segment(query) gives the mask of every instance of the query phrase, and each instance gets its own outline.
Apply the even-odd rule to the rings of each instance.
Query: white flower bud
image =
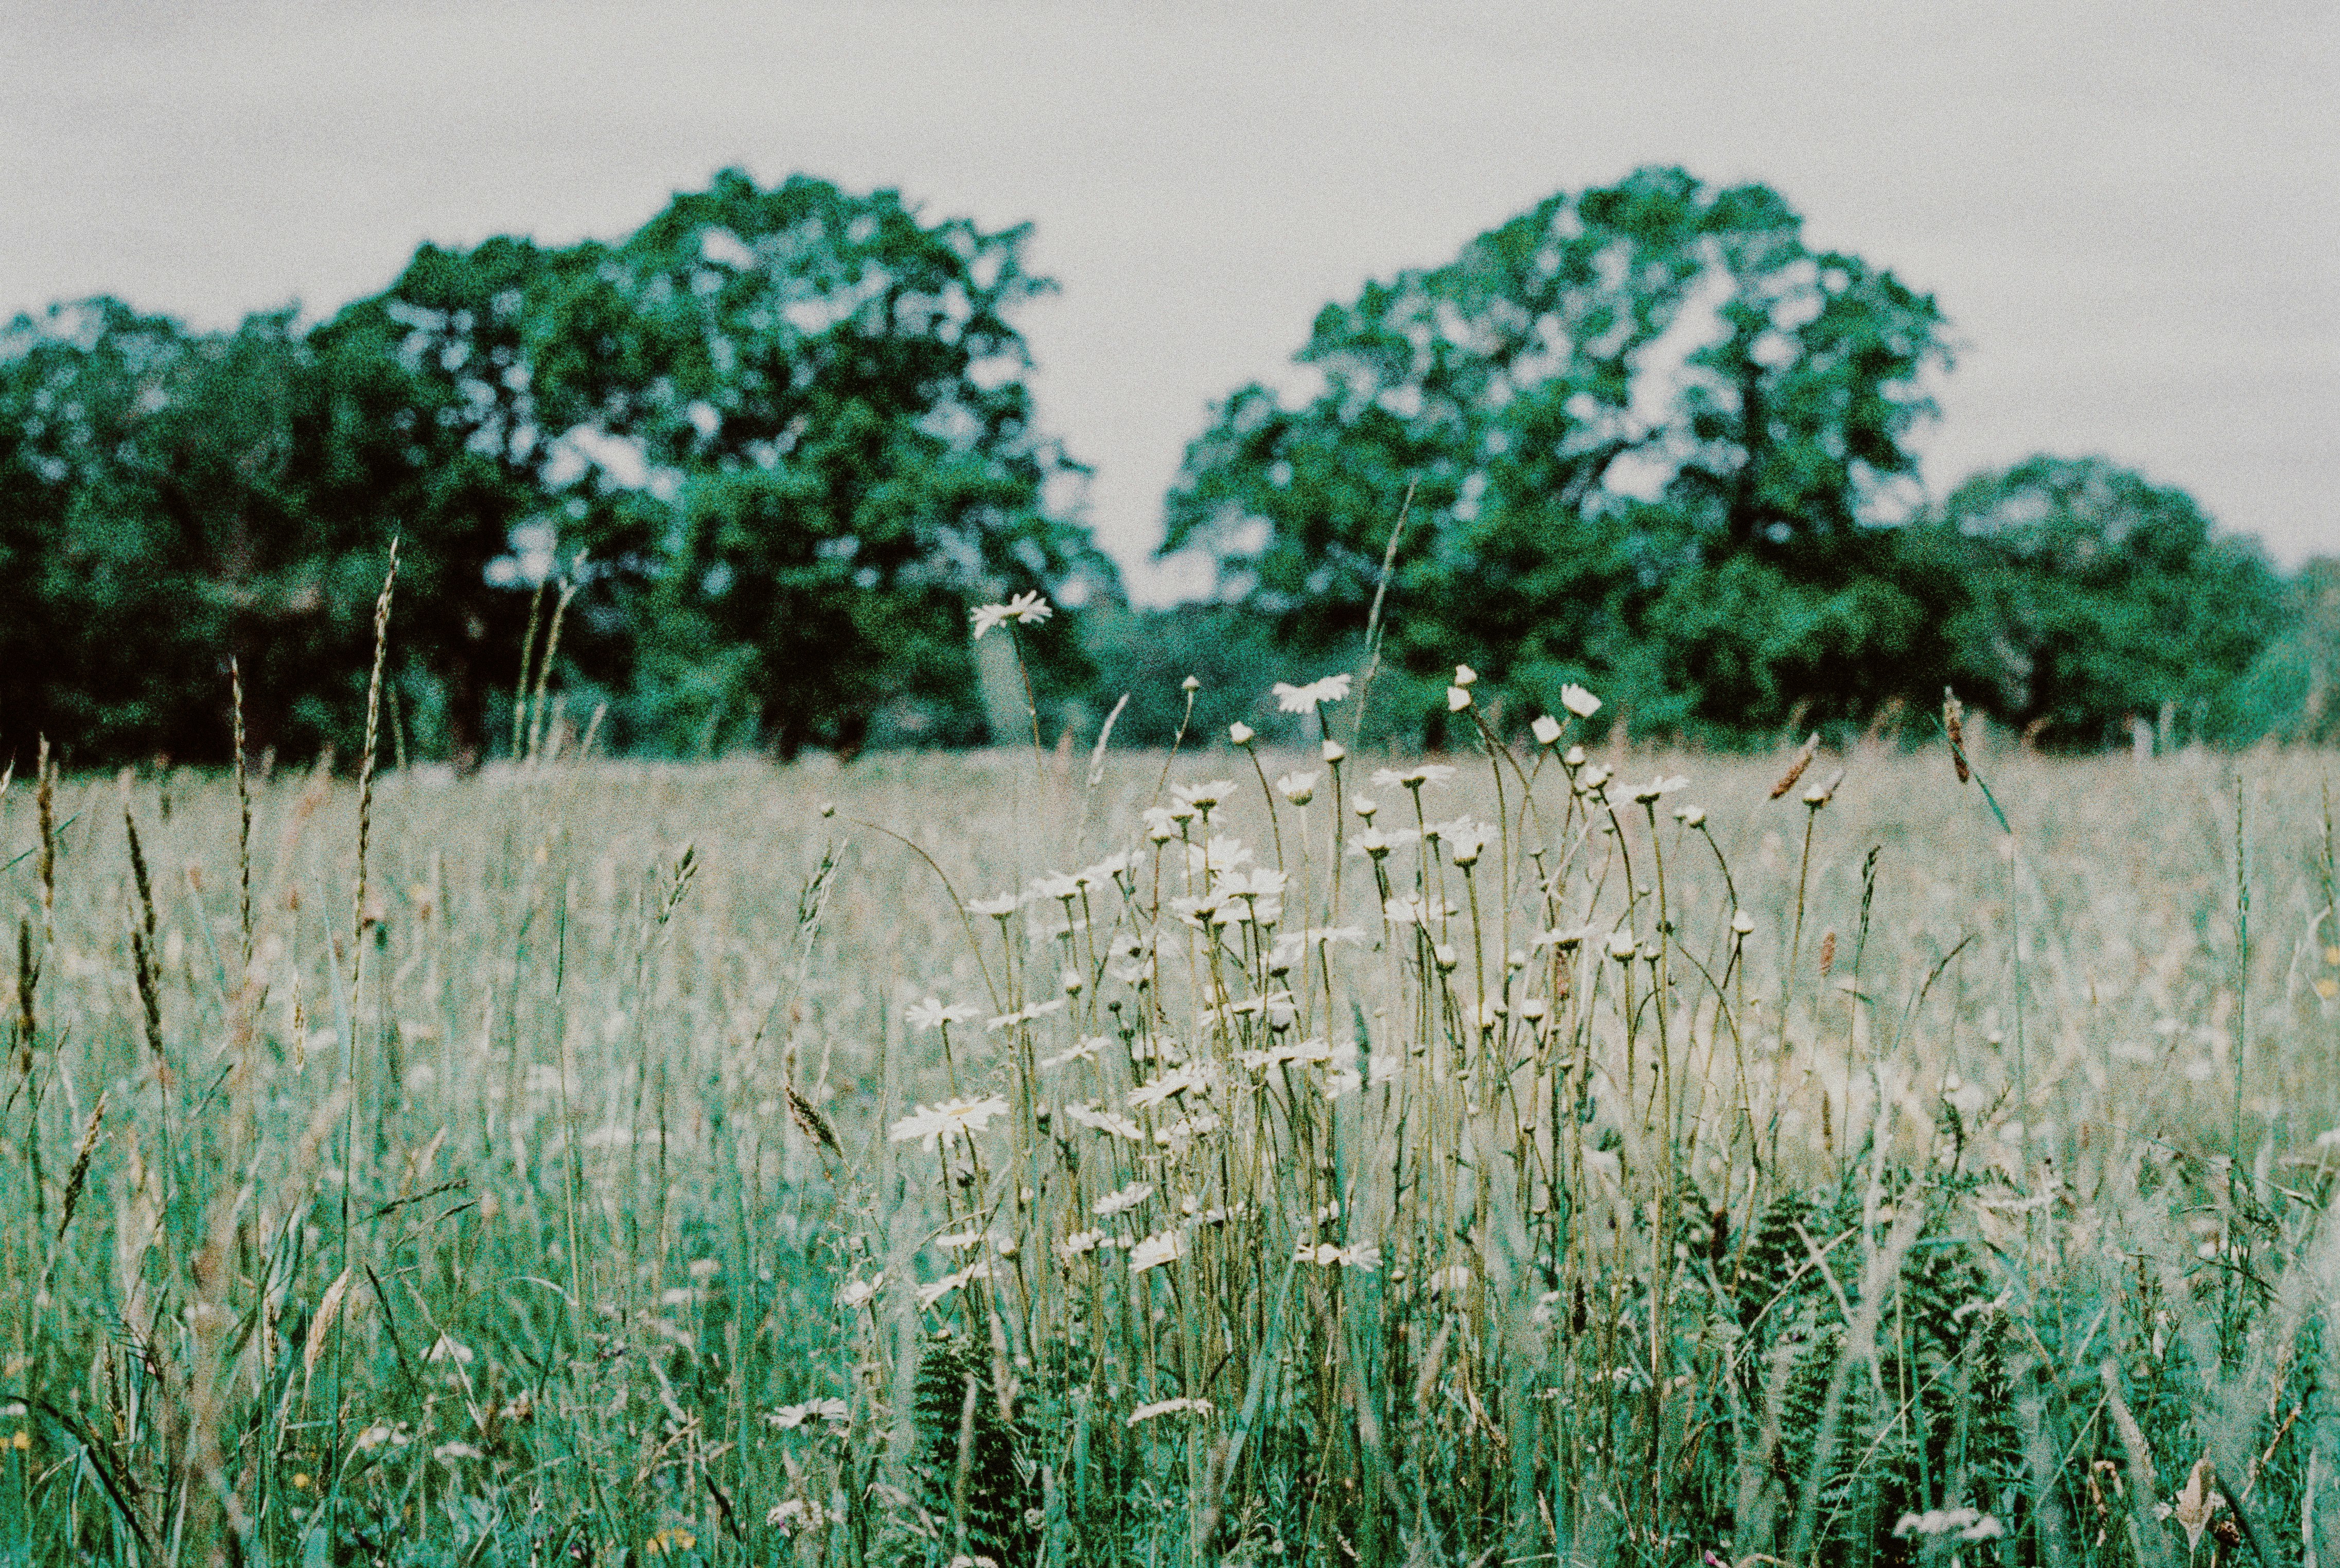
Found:
[[[1246,724],[1239,720],[1229,725],[1229,738],[1234,744],[1240,747],[1249,746],[1254,736],[1254,731]]]

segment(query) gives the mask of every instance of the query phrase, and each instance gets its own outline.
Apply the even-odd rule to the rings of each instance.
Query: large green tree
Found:
[[[714,731],[779,747],[862,744],[875,724],[947,739],[984,728],[966,620],[970,603],[1030,589],[1075,600],[1117,592],[1113,570],[1075,519],[1081,469],[1034,427],[1016,312],[1049,285],[1023,266],[1026,231],[924,220],[890,191],[860,195],[802,176],[768,191],[734,171],[670,205],[624,242],[550,248],[505,236],[464,250],[423,245],[392,284],[304,333],[291,311],[253,317],[233,333],[197,333],[103,299],[17,321],[0,340],[0,742],[19,753],[45,731],[87,758],[223,754],[227,660],[242,662],[254,742],[302,752],[355,741],[372,594],[393,537],[404,559],[392,676],[418,747],[470,761],[491,754],[509,709],[536,573],[568,572],[580,589],[563,638],[564,667],[610,700],[612,739],[671,747]],[[1061,621],[1030,640],[1045,691],[1077,685],[1086,665]]]
[[[1473,241],[1449,264],[1403,273],[1322,313],[1298,361],[1317,384],[1299,400],[1252,384],[1231,395],[1194,445],[1171,499],[1164,553],[1203,549],[1216,558],[1223,586],[1306,645],[1333,645],[1363,626],[1392,527],[1413,493],[1392,587],[1392,649],[1417,670],[1465,660],[1531,705],[1550,705],[1564,680],[1595,680],[1644,721],[1669,728],[1767,725],[1811,702],[1850,712],[1877,699],[1880,670],[1921,662],[1929,607],[1879,574],[1880,499],[1913,473],[1907,437],[1932,411],[1926,378],[1948,360],[1935,304],[1859,257],[1810,247],[1796,213],[1766,186],[1709,187],[1679,169],[1644,169],[1609,187],[1555,196]]]
[[[2130,719],[2158,720],[2164,707],[2192,738],[2221,739],[2240,721],[2222,714],[2228,689],[2298,617],[2297,606],[2254,542],[2219,533],[2192,496],[2103,460],[2041,456],[1968,480],[1912,530],[1908,550],[1955,572],[1961,600],[1946,627],[1953,650],[1949,676],[1965,699],[2053,745],[2088,748],[2126,739]]]
[[[613,565],[609,590],[646,630],[639,678],[648,721],[688,734],[719,700],[751,716],[759,738],[787,753],[808,742],[858,747],[882,708],[929,738],[979,735],[982,717],[966,626],[969,601],[1029,590],[1083,598],[1116,592],[1115,570],[1066,512],[1083,471],[1036,430],[1025,379],[1030,359],[1013,316],[1052,284],[1025,268],[1026,228],[987,232],[963,219],[927,223],[890,191],[860,197],[801,175],[768,190],[735,170],[674,203],[623,244],[565,256],[547,303],[536,386],[554,422],[589,434],[588,450],[637,453],[647,486],[602,485],[567,531]],[[1059,627],[1032,639],[1045,678],[1069,688],[1085,673],[1077,643]]]

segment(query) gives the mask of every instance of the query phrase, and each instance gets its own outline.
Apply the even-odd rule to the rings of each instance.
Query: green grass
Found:
[[[1166,763],[1171,785],[1229,779],[1223,804],[1147,833],[1165,758],[1001,753],[797,766],[555,764],[449,784],[392,774],[374,786],[360,935],[355,789],[286,776],[254,790],[247,930],[233,783],[183,775],[15,782],[0,800],[1,895],[21,948],[0,1131],[0,1562],[1382,1563],[2305,1561],[2340,1514],[2326,1322],[2340,1298],[2340,1240],[2325,1219],[2340,1121],[2340,971],[2319,759],[1978,759],[2012,833],[1939,753],[1827,756],[1777,801],[1778,759],[1620,756],[1605,800],[1553,751],[1525,745],[1419,791],[1368,781],[1385,759],[1250,758],[1224,747]],[[1445,839],[1348,857],[1363,794],[1385,834],[1469,813],[1492,834],[1467,868]],[[1234,856],[1223,835],[1289,878],[1182,919]],[[979,1130],[917,1138],[920,1108],[995,1097]],[[2227,1505],[2164,1518],[2205,1459]],[[1126,856],[993,917],[977,902]],[[921,1030],[904,1015],[929,996],[974,1016]],[[1291,769],[1320,774],[1304,808],[1266,783]],[[1274,938],[1330,926],[1358,932],[1284,955]],[[1628,787],[1662,772],[1691,780],[1645,808]],[[1428,927],[1384,916],[1405,897],[1429,901]]]

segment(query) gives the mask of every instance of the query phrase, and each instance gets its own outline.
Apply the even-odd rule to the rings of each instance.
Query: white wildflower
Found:
[[[1207,1414],[1215,1408],[1208,1399],[1183,1396],[1141,1405],[1134,1410],[1126,1420],[1130,1427],[1161,1416],[1190,1412],[1198,1414]]]
[[[1315,785],[1320,776],[1317,771],[1295,772],[1283,774],[1275,781],[1275,788],[1289,802],[1297,806],[1304,806],[1310,803]]]
[[[1073,1047],[1040,1060],[1039,1066],[1044,1068],[1064,1066],[1076,1061],[1094,1061],[1101,1048],[1110,1043],[1110,1036],[1086,1036],[1077,1040]]]
[[[1542,715],[1531,723],[1531,733],[1539,745],[1549,747],[1556,743],[1563,730],[1560,721],[1549,715]]]
[[[1132,1109],[1145,1109],[1162,1104],[1172,1097],[1205,1086],[1208,1077],[1198,1066],[1175,1070],[1132,1090],[1126,1098]]]
[[[1028,885],[1027,898],[1033,901],[1068,900],[1077,898],[1081,890],[1080,883],[1069,874],[1052,873],[1033,879]]]
[[[1271,688],[1281,711],[1288,713],[1308,713],[1319,705],[1341,701],[1348,695],[1353,677],[1346,672],[1327,676],[1304,685],[1278,682]]]
[[[1132,1274],[1141,1273],[1184,1256],[1188,1249],[1185,1236],[1180,1231],[1171,1230],[1150,1236],[1135,1243],[1129,1251],[1129,1269]]]
[[[881,1271],[869,1279],[851,1278],[838,1292],[838,1304],[848,1309],[855,1309],[866,1305],[882,1291],[885,1274]]]
[[[1568,711],[1580,718],[1589,719],[1601,709],[1603,701],[1582,686],[1572,683],[1563,686],[1562,693],[1562,704]]]
[[[917,1293],[921,1307],[931,1307],[952,1292],[969,1283],[992,1277],[990,1263],[982,1261],[919,1286]]]
[[[1409,892],[1388,899],[1384,905],[1384,916],[1391,923],[1400,925],[1426,925],[1432,921],[1453,918],[1460,913],[1459,908],[1449,900],[1425,900],[1420,894]]]
[[[1350,1267],[1364,1272],[1373,1272],[1379,1269],[1382,1260],[1381,1249],[1377,1245],[1361,1245],[1344,1246],[1327,1243],[1314,1245],[1304,1243],[1297,1248],[1298,1261],[1314,1263],[1329,1267]]]
[[[906,1023],[921,1032],[937,1027],[966,1021],[978,1016],[978,1010],[970,1005],[963,1004],[945,1005],[937,998],[931,996],[907,1009],[904,1016]]]
[[[1271,951],[1269,965],[1271,970],[1289,968],[1309,947],[1341,942],[1363,945],[1367,936],[1362,928],[1354,927],[1312,928],[1279,934]]]
[[[849,1423],[849,1409],[842,1398],[823,1398],[779,1407],[765,1415],[768,1424],[779,1430],[791,1430],[808,1425],[824,1424],[842,1427]]]
[[[1019,624],[1034,624],[1046,620],[1054,614],[1054,608],[1036,590],[1013,596],[1007,602],[979,605],[971,611],[972,637],[978,639],[994,627],[1010,621]]]
[[[1033,1004],[1024,1008],[992,1017],[987,1024],[987,1031],[994,1032],[1029,1022],[1064,1009],[1068,1005],[1066,999],[1059,997]]]
[[[1068,1104],[1065,1108],[1065,1116],[1076,1124],[1134,1142],[1143,1142],[1145,1136],[1142,1127],[1135,1121],[1117,1113],[1101,1110],[1084,1104]]]
[[[935,1148],[939,1139],[951,1135],[971,1136],[984,1129],[991,1118],[1006,1114],[1008,1108],[1006,1098],[996,1095],[976,1099],[953,1099],[933,1107],[916,1106],[913,1114],[896,1122],[889,1130],[889,1140],[898,1142],[919,1139],[929,1151]]]
[[[1372,777],[1371,782],[1376,787],[1417,789],[1424,785],[1444,786],[1455,776],[1456,769],[1451,765],[1424,763],[1407,769],[1379,769]]]
[[[1135,1182],[1097,1200],[1093,1206],[1093,1211],[1099,1218],[1110,1218],[1137,1206],[1154,1193],[1155,1187],[1151,1183]]]

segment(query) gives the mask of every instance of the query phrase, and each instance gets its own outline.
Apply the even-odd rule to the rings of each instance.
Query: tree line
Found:
[[[1081,519],[1083,466],[1034,423],[1019,310],[1052,285],[1024,264],[1028,231],[927,219],[890,190],[858,194],[802,175],[768,189],[730,170],[619,242],[422,246],[389,288],[310,325],[287,308],[210,333],[102,298],[19,317],[0,336],[0,752],[24,753],[45,734],[77,762],[224,758],[229,663],[241,670],[253,746],[300,756],[356,745],[373,590],[393,536],[404,561],[390,687],[398,745],[467,767],[507,749],[525,647],[611,749],[659,753],[981,742],[1002,720],[967,619],[973,605],[1039,591],[1064,612],[1019,633],[1046,727],[1082,729],[1130,692],[1118,736],[1160,744],[1188,719],[1183,677],[1204,678],[1194,721],[1259,720],[1268,682],[1354,663],[1377,592],[1386,610],[1378,723],[1393,742],[1443,743],[1440,671],[1464,660],[1521,726],[1581,681],[1636,735],[1730,745],[1803,726],[1875,727],[1930,710],[1945,687],[2044,745],[2092,749],[2147,724],[2169,739],[2330,739],[2340,571],[2320,562],[2288,579],[2181,492],[2099,460],[2036,457],[1924,501],[1909,445],[1953,357],[1936,302],[1857,255],[1813,249],[1778,194],[1646,168],[1611,186],[1557,195],[1471,242],[1453,262],[1374,282],[1316,317],[1291,392],[1245,385],[1212,408],[1167,500],[1164,554],[1203,551],[1218,569],[1212,603],[1137,611]]]

